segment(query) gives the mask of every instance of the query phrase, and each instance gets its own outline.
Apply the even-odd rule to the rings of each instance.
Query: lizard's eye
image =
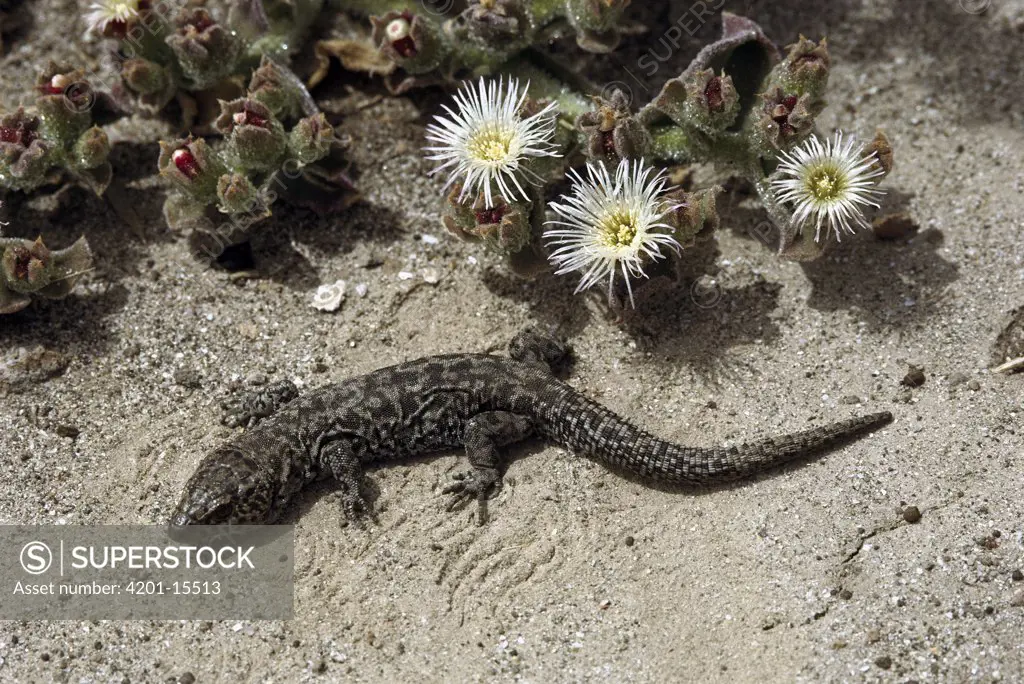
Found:
[[[230,502],[225,501],[212,509],[205,517],[204,523],[214,525],[228,522],[232,513],[232,506]]]

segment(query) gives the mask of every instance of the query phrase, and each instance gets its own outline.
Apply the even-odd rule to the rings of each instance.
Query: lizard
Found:
[[[286,380],[228,405],[227,424],[249,428],[205,456],[187,482],[170,522],[171,529],[203,524],[273,524],[288,504],[309,482],[332,477],[339,483],[345,518],[359,520],[371,511],[359,488],[365,466],[464,446],[472,470],[456,476],[442,491],[450,496],[449,510],[478,501],[477,523],[486,521],[486,500],[502,487],[500,449],[532,436],[544,437],[570,451],[654,482],[682,485],[702,485],[736,479],[806,456],[892,421],[892,413],[880,412],[731,447],[697,448],[667,442],[636,426],[557,378],[554,371],[569,358],[569,348],[562,342],[531,328],[518,333],[509,344],[509,358],[486,354],[446,354],[406,362],[320,388],[299,397],[294,385]]]

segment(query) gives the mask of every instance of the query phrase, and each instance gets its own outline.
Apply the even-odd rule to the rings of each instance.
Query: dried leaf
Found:
[[[313,88],[326,77],[329,70],[331,57],[338,59],[346,70],[381,75],[388,75],[397,67],[393,62],[385,58],[369,40],[336,39],[319,41],[315,44],[316,68],[308,80],[308,87]]]

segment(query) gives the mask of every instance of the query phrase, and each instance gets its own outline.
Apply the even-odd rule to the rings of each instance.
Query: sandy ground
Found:
[[[0,406],[0,523],[163,523],[198,459],[231,432],[217,422],[217,404],[234,389],[264,377],[316,385],[430,353],[500,349],[523,324],[540,323],[569,337],[579,358],[570,383],[662,436],[702,446],[757,437],[871,411],[892,410],[894,425],[815,460],[732,487],[703,492],[652,489],[542,443],[515,449],[490,525],[476,528],[469,513],[447,514],[438,490],[463,459],[457,454],[372,471],[379,525],[344,529],[337,500],[326,487],[308,494],[296,512],[295,620],[285,622],[29,622],[0,624],[0,678],[9,681],[279,681],[554,681],[1024,681],[1024,580],[1024,521],[1023,378],[989,374],[990,350],[1006,314],[1024,302],[1024,98],[1024,2],[996,0],[983,15],[968,14],[957,2],[763,0],[725,4],[759,21],[775,41],[827,34],[835,65],[822,131],[840,127],[867,137],[881,124],[898,153],[885,210],[910,212],[922,230],[909,239],[886,243],[863,233],[812,266],[783,262],[747,232],[763,218],[754,200],[737,190],[722,196],[719,271],[711,300],[681,290],[629,327],[618,325],[565,279],[516,280],[482,250],[446,238],[438,222],[439,187],[417,153],[436,93],[370,104],[344,121],[366,203],[325,220],[281,205],[254,248],[262,278],[237,282],[190,259],[182,236],[168,234],[160,216],[162,192],[145,128],[124,127],[112,158],[139,223],[133,230],[107,203],[79,189],[14,203],[8,232],[65,244],[84,232],[98,256],[96,269],[73,296],[0,319],[2,351],[41,345],[71,358],[63,375],[7,389]],[[40,0],[0,64],[6,104],[15,103],[39,58],[80,56],[61,19],[76,8],[68,0]],[[626,83],[626,68],[638,76],[637,102],[680,68],[717,27],[709,24],[648,78],[636,61],[690,3],[634,3],[654,31],[586,68]],[[368,288],[331,315],[310,308],[312,290],[339,278]],[[925,368],[925,385],[909,391],[900,385],[910,362]],[[916,525],[903,521],[907,505],[923,513]],[[425,283],[422,269],[436,269],[441,282]]]

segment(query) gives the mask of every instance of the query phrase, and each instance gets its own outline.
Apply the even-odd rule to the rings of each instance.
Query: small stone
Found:
[[[624,540],[625,545],[628,547],[632,547],[635,543],[635,538],[632,536],[626,536]]]
[[[599,607],[602,610],[606,610],[611,606],[611,602],[609,599],[605,599],[600,602]]]
[[[316,674],[321,674],[327,671],[327,664],[325,660],[321,659],[313,665],[313,672]]]
[[[194,369],[179,369],[173,373],[173,380],[175,384],[186,388],[195,389],[201,387],[201,375]]]
[[[713,400],[708,400],[706,404],[706,408],[711,409],[715,409],[718,407],[717,403]]]
[[[903,517],[905,521],[912,524],[920,521],[922,514],[917,506],[909,506],[903,510]]]
[[[913,397],[912,390],[907,389],[897,393],[895,401],[902,403],[910,403]]]
[[[194,674],[189,671],[186,671],[178,677],[179,684],[194,684],[196,680]]]
[[[1024,590],[1018,590],[1010,600],[1010,605],[1014,607],[1024,607]]]
[[[892,240],[901,239],[909,236],[918,231],[919,227],[913,219],[905,212],[899,212],[882,216],[875,219],[872,224],[873,231],[878,238],[885,240]]]
[[[421,274],[425,283],[433,285],[439,283],[441,278],[440,273],[436,268],[431,267],[429,268],[422,269]]]
[[[923,369],[915,366],[910,366],[910,369],[901,382],[901,384],[907,387],[914,388],[919,387],[925,383],[926,379]]]
[[[973,379],[968,382],[968,388],[973,391],[978,391],[981,389],[981,385],[979,381],[975,379]]]
[[[971,378],[965,373],[957,371],[953,373],[949,376],[948,381],[949,386],[953,387],[957,386],[966,382]]]
[[[892,665],[892,658],[886,655],[885,656],[881,656],[875,659],[874,664],[880,668],[885,670],[889,670]]]
[[[863,403],[860,397],[853,395],[848,395],[841,398],[840,403],[850,405],[854,405]]]
[[[853,592],[847,589],[843,589],[839,594],[839,597],[844,600],[850,600],[853,596]]]
[[[881,634],[880,630],[876,629],[871,629],[867,631],[866,638],[868,644],[873,644],[877,642],[881,639]]]
[[[1024,581],[1024,572],[1020,569],[1016,569],[1011,573],[1011,577],[1013,581]]]

